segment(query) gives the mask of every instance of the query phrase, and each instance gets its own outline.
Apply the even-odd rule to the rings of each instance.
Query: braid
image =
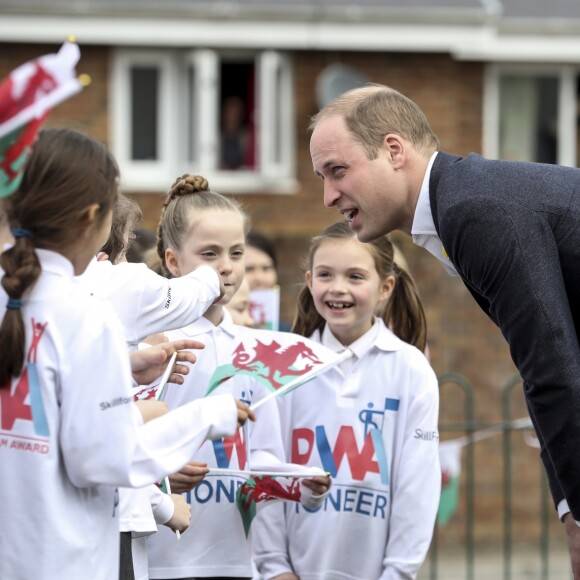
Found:
[[[167,273],[167,269],[165,263],[165,245],[163,239],[163,231],[162,226],[163,218],[165,211],[165,203],[162,208],[161,213],[160,219],[157,228],[157,242],[156,247],[159,258],[161,263],[161,267],[164,272]]]
[[[168,194],[166,201],[164,205],[166,206],[174,199],[178,197],[202,192],[209,191],[209,185],[207,179],[198,175],[193,175],[185,174],[175,180]]]
[[[33,286],[41,272],[41,267],[32,242],[30,238],[19,237],[15,239],[13,246],[0,255],[0,265],[5,272],[1,282],[2,286],[10,299],[20,300],[27,289]],[[25,360],[25,331],[21,308],[6,310],[0,331],[3,347],[0,351],[0,387],[8,386],[11,377],[20,375]]]

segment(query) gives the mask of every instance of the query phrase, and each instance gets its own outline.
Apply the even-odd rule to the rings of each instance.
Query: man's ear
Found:
[[[175,277],[181,277],[181,272],[179,266],[178,259],[173,248],[167,248],[165,251],[165,262],[167,270]]]
[[[405,159],[405,144],[399,135],[390,133],[386,135],[383,141],[384,150],[390,155],[392,165],[394,169],[398,169],[402,167]]]

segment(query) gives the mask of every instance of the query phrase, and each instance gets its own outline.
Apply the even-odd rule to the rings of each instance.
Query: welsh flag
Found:
[[[245,328],[241,332],[240,337],[234,345],[231,354],[231,363],[217,367],[210,379],[206,396],[216,389],[220,384],[237,375],[248,375],[260,382],[271,392],[286,392],[306,382],[322,372],[336,365],[353,354],[349,351],[338,354],[312,340],[293,333]]]
[[[249,533],[250,527],[260,504],[274,500],[292,501],[301,503],[311,509],[316,508],[324,498],[314,498],[312,491],[301,484],[301,480],[326,475],[321,469],[315,467],[311,468],[293,464],[280,464],[273,466],[264,466],[263,470],[254,466],[253,470],[245,473],[251,476],[236,491],[236,503],[241,516],[246,537]]]
[[[257,328],[278,331],[279,327],[280,297],[280,291],[279,286],[271,289],[255,289],[250,292],[250,299],[249,310],[252,317],[256,324]]]
[[[439,446],[439,452],[442,475],[442,484],[440,502],[437,515],[437,522],[440,527],[446,525],[456,511],[459,501],[460,476],[461,468],[461,453],[463,446],[462,442],[450,441],[445,442],[441,442]]]
[[[75,75],[75,67],[80,57],[78,45],[68,41],[60,49],[58,53],[45,55],[22,65],[13,71],[0,85],[0,198],[10,196],[19,186],[25,165],[41,125],[52,108],[81,90],[82,85]]]

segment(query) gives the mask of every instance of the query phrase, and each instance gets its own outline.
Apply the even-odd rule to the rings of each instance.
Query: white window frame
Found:
[[[224,171],[218,168],[219,141],[219,74],[221,58],[227,58],[228,52],[209,49],[175,50],[155,50],[115,49],[112,56],[110,133],[112,137],[111,148],[120,164],[123,188],[127,191],[152,192],[166,191],[177,175],[184,173],[198,173],[205,176],[214,190],[224,193],[293,193],[299,189],[295,175],[295,152],[293,86],[291,63],[288,56],[272,50],[247,52],[256,60],[256,130],[258,135],[259,151],[256,169]],[[158,146],[159,160],[131,160],[130,69],[136,65],[157,66],[160,72]],[[188,160],[187,135],[183,134],[186,114],[187,65],[194,68],[194,125],[196,129],[194,151],[199,152],[198,158],[193,161]],[[276,149],[274,139],[279,139],[280,160],[273,159]],[[277,119],[277,104],[285,114]],[[273,127],[279,127],[280,135],[272,134]]]
[[[575,167],[577,150],[576,139],[577,115],[577,100],[576,81],[580,73],[580,68],[571,65],[549,66],[527,65],[519,63],[517,64],[491,64],[486,67],[484,91],[483,116],[483,153],[487,158],[499,159],[500,121],[500,79],[502,75],[534,77],[543,76],[550,76],[559,78],[558,113],[558,155],[557,164]]]

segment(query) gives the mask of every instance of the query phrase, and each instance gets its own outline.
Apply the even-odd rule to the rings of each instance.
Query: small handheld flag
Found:
[[[45,55],[25,63],[13,71],[0,85],[0,198],[10,196],[19,186],[26,162],[41,125],[52,108],[81,90],[83,85],[75,76],[75,67],[80,57],[80,52],[77,45],[69,41],[62,46],[58,53]]]
[[[317,342],[294,333],[244,328],[234,346],[231,353],[231,363],[219,366],[212,375],[206,392],[206,396],[216,389],[219,385],[237,375],[246,375],[265,386],[274,396],[284,393],[309,380],[321,372],[338,364],[353,353],[349,352],[338,354]]]
[[[263,466],[251,471],[219,470],[210,469],[210,473],[227,473],[245,475],[249,478],[239,487],[236,493],[236,501],[242,520],[246,537],[249,533],[250,525],[257,513],[258,505],[274,500],[294,501],[313,508],[322,498],[315,499],[311,491],[300,482],[305,479],[326,475],[321,469],[314,467],[308,467],[292,464],[282,464]]]
[[[134,401],[145,400],[149,400],[153,399],[162,401],[166,390],[166,386],[174,366],[177,354],[175,351],[171,357],[163,374],[159,382],[151,384],[145,387],[139,386],[137,391],[134,395]]]

